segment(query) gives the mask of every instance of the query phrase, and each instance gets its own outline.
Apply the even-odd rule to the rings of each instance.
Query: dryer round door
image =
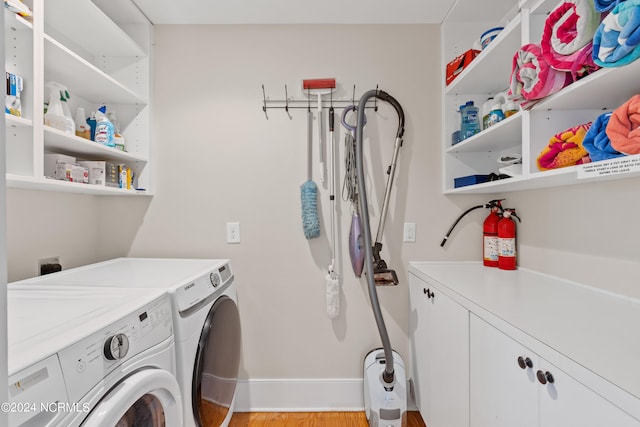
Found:
[[[179,388],[176,378],[165,370],[150,368],[138,371],[123,380],[106,394],[91,412],[81,425],[85,427],[154,427],[179,426],[183,425],[182,404]]]
[[[193,415],[198,426],[220,426],[230,412],[237,382],[240,358],[240,344],[241,336],[239,312],[235,301],[227,296],[222,296],[216,300],[209,312],[201,333],[195,360],[192,395]]]

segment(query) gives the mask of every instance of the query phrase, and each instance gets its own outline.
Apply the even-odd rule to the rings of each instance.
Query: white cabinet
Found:
[[[635,300],[528,270],[505,271],[485,267],[479,262],[417,262],[410,264],[410,332],[413,381],[417,405],[428,426],[513,427],[640,427],[640,369],[637,358],[640,353],[640,335],[628,325],[640,324],[640,303]]]
[[[556,0],[520,1],[521,10],[511,2],[499,0],[476,1],[472,0],[460,0],[455,4],[442,26],[441,48],[443,65],[470,48],[486,29],[504,25],[504,30],[482,51],[461,74],[446,87],[442,78],[443,94],[442,107],[443,193],[491,193],[579,183],[578,166],[539,172],[536,161],[538,156],[553,135],[574,126],[594,120],[605,111],[615,109],[640,91],[640,80],[636,78],[640,70],[640,60],[620,68],[601,69],[541,101],[528,110],[519,112],[497,124],[455,145],[451,141],[451,134],[460,127],[458,107],[471,100],[479,107],[487,98],[508,89],[514,53],[524,44],[539,43],[547,14],[560,3]],[[522,172],[507,179],[457,188],[454,188],[454,178],[480,174],[497,173],[500,166],[496,161],[500,154],[519,153],[523,158]],[[609,176],[605,179],[638,176],[638,171]]]
[[[598,427],[606,425],[620,427],[639,427],[640,421],[636,420],[562,371],[558,367],[542,358],[532,351],[474,315],[471,315],[470,326],[470,413],[471,427],[510,427],[515,425],[523,427]]]
[[[469,312],[435,287],[411,275],[410,280],[411,307],[410,334],[412,345],[412,364],[416,402],[423,419],[429,427],[461,427],[469,425],[469,337],[468,332]]]
[[[84,0],[33,0],[26,2],[33,11],[33,18],[22,18],[5,9],[5,66],[8,71],[23,77],[24,91],[21,96],[23,108],[22,117],[6,116],[6,150],[7,184],[12,187],[93,194],[116,195],[150,194],[152,187],[149,161],[150,153],[150,48],[152,41],[152,26],[129,0]],[[74,119],[77,107],[84,108],[86,115],[103,105],[117,114],[122,134],[125,138],[127,151],[118,150],[49,127],[44,125],[44,103],[49,101],[49,92],[45,87],[47,81],[56,81],[67,87],[70,93],[69,108]],[[104,160],[131,168],[135,177],[134,187],[147,191],[131,190],[53,180],[44,176],[44,153],[68,154],[82,160]]]

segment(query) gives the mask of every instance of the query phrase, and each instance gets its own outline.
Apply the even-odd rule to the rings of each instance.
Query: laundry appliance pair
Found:
[[[240,323],[233,274],[229,260],[141,258],[118,258],[111,260],[14,283],[9,286],[25,292],[43,289],[64,288],[119,296],[131,304],[135,297],[131,293],[149,296],[160,293],[168,300],[168,307],[162,322],[172,330],[173,352],[173,377],[179,387],[174,400],[180,407],[180,423],[151,419],[142,425],[120,416],[132,410],[125,404],[100,412],[105,425],[121,427],[139,425],[154,427],[163,425],[204,426],[227,426],[232,415],[240,356]],[[89,416],[98,416],[95,411],[103,404],[119,399],[132,400],[127,387],[132,382],[122,375],[108,391],[107,384],[96,383],[95,386],[109,393],[97,398],[90,405]],[[136,371],[152,373],[161,366],[150,361],[149,366],[136,365]],[[158,411],[171,413],[176,409],[172,406]],[[141,336],[140,327],[134,319],[129,322],[138,327],[136,333]],[[165,397],[172,394],[161,388],[158,393]],[[88,423],[89,417],[77,425],[104,425]],[[107,344],[116,348],[121,345],[116,337],[115,344]],[[69,381],[63,365],[62,374],[65,381]],[[117,368],[118,374],[124,374],[124,368]],[[92,353],[93,357],[102,361],[104,354],[99,357]],[[164,370],[172,374],[171,365]],[[69,402],[78,402],[69,395]]]

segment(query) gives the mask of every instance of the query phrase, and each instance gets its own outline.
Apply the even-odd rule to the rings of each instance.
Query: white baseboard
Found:
[[[239,380],[236,387],[235,404],[234,412],[315,412],[338,411],[360,411],[364,410],[363,391],[363,379],[290,379],[286,380],[266,379],[258,379],[256,380]],[[408,409],[415,410],[413,399],[409,396]],[[410,390],[408,383],[406,390]]]

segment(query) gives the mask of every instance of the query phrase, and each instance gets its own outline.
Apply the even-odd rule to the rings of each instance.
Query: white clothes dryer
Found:
[[[17,409],[9,414],[9,426],[75,427],[80,426],[137,426],[154,427],[183,425],[182,402],[178,383],[175,377],[175,350],[171,317],[171,302],[166,292],[155,290],[45,286],[24,286],[9,284],[7,288],[8,318],[8,359],[10,403]]]
[[[118,258],[112,260],[67,270],[20,282],[24,285],[40,284],[44,283],[69,286],[82,285],[152,289],[164,289],[171,297],[176,348],[177,374],[183,401],[185,427],[227,427],[232,416],[239,368],[241,331],[234,277],[229,260],[222,259]]]

